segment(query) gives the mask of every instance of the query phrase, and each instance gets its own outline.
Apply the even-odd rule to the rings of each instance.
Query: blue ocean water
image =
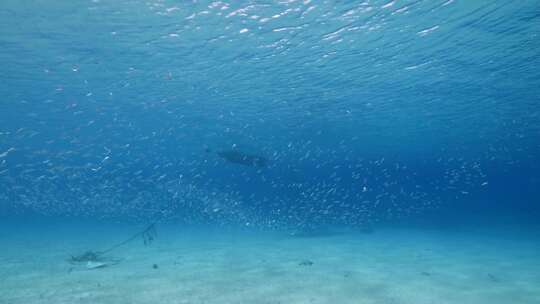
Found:
[[[86,235],[101,225],[122,225],[122,232],[100,245],[108,246],[153,222],[162,227],[191,227],[189,231],[231,231],[313,237],[311,245],[324,244],[324,238],[346,231],[359,231],[377,241],[377,233],[386,229],[433,231],[469,231],[464,234],[474,239],[471,229],[512,232],[505,239],[524,238],[529,245],[539,244],[540,188],[540,9],[539,1],[386,1],[253,0],[249,1],[97,0],[52,1],[42,0],[3,0],[0,6],[0,215],[5,231],[0,237],[17,243],[17,230],[23,235],[53,234],[84,230],[61,243],[76,252],[77,235]],[[14,295],[3,299],[9,303],[43,303],[48,301]],[[539,293],[515,291],[524,296],[523,303],[533,303]],[[438,303],[459,303],[441,294]],[[409,303],[390,299],[364,303]],[[309,303],[296,299],[282,300],[286,303]],[[223,303],[207,299],[189,303]],[[492,282],[505,279],[489,273]],[[244,295],[229,304],[244,299],[259,300]],[[312,303],[327,303],[314,295]],[[395,234],[380,232],[382,240]],[[108,301],[85,297],[94,303]],[[417,298],[413,303],[433,303]],[[530,284],[534,274],[522,280]]]

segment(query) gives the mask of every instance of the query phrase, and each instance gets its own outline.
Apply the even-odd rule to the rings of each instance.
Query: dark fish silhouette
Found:
[[[221,151],[216,152],[216,154],[229,162],[243,165],[247,166],[266,167],[268,160],[261,156],[249,154],[234,150],[227,150]],[[206,149],[207,152],[212,152],[208,149]]]

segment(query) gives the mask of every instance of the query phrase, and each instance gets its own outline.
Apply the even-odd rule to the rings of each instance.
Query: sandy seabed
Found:
[[[88,270],[85,265],[74,265],[68,262],[70,255],[103,248],[124,238],[141,227],[113,225],[102,226],[90,225],[71,224],[41,225],[37,224],[21,229],[12,225],[0,231],[0,304],[65,303],[124,303],[209,304],[236,303],[265,304],[335,303],[398,304],[443,304],[447,303],[476,304],[540,303],[540,234],[504,229],[446,231],[393,228],[381,228],[369,234],[352,231],[307,237],[290,236],[285,232],[261,232],[196,229],[187,229],[177,226],[158,226],[159,237],[149,246],[143,246],[142,242],[135,241],[110,253],[111,258],[121,259],[120,263],[99,269]]]

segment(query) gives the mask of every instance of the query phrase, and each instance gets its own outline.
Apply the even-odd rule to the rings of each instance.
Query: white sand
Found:
[[[158,227],[159,238],[149,247],[144,247],[141,242],[135,242],[112,253],[112,257],[124,259],[118,265],[89,271],[84,267],[74,267],[65,260],[70,254],[83,252],[88,249],[98,250],[124,238],[138,228],[131,226],[87,226],[75,228],[66,224],[24,230],[4,230],[0,235],[2,247],[0,254],[0,304],[65,303],[249,303],[253,304],[304,303],[359,303],[442,304],[446,303],[477,304],[540,303],[540,240],[537,235],[505,230],[484,232],[463,230],[459,232],[422,230],[380,229],[371,234],[352,233],[316,238],[295,238],[282,233],[228,232],[188,230],[178,227]],[[313,266],[298,265],[305,260],[313,261]],[[160,267],[154,270],[152,264],[156,264]]]

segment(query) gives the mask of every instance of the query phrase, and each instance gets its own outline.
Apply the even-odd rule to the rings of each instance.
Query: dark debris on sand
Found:
[[[309,260],[304,260],[300,262],[299,265],[300,266],[311,266],[315,263],[313,261]]]

